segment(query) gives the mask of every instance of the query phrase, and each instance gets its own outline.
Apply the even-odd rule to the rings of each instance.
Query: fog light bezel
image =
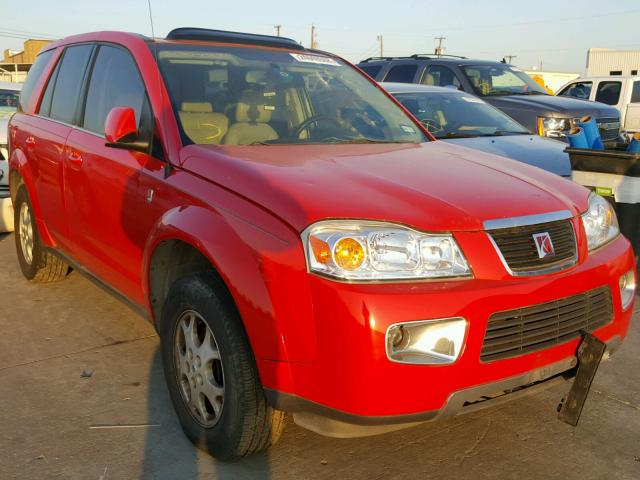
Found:
[[[619,281],[618,281],[621,304],[622,310],[625,311],[632,307],[636,295],[637,287],[637,280],[635,272],[636,270],[632,269],[627,272],[619,277]],[[624,299],[625,291],[628,292],[629,290],[628,279],[630,276],[632,281],[631,285],[632,287],[630,296],[626,303]],[[624,280],[624,286],[622,285]]]
[[[409,365],[446,366],[453,365],[459,361],[464,352],[469,332],[469,322],[463,317],[458,316],[454,317],[411,321],[394,323],[387,328],[385,335],[385,349],[388,360],[394,363]],[[423,353],[403,353],[410,358],[402,358],[402,353],[392,350],[395,348],[392,344],[394,335],[398,329],[408,331],[422,327],[430,328],[435,326],[439,326],[445,323],[464,323],[464,331],[460,343],[460,347],[455,357],[448,357],[445,355],[427,351]]]

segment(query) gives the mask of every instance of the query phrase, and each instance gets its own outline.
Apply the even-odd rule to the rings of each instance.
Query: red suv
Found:
[[[432,139],[416,120],[364,74],[340,58],[304,48],[289,39],[197,29],[177,29],[161,41],[124,33],[104,32],[71,37],[46,46],[32,68],[21,95],[19,110],[10,121],[10,189],[15,208],[17,253],[24,276],[33,281],[62,280],[72,268],[91,277],[153,322],[160,334],[166,380],[179,419],[188,438],[220,459],[231,459],[264,449],[278,438],[286,411],[302,426],[330,436],[355,436],[383,432],[490,404],[507,393],[574,375],[579,339],[590,331],[614,350],[627,335],[635,292],[635,265],[629,243],[619,233],[615,215],[607,202],[577,185],[533,167]]]

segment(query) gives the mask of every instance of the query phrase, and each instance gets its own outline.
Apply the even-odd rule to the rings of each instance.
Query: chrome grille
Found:
[[[551,270],[558,270],[575,264],[577,257],[577,248],[573,226],[570,220],[562,220],[544,223],[491,230],[488,232],[506,265],[514,275],[524,275]],[[555,252],[541,259],[533,235],[548,233]]]
[[[602,140],[606,142],[613,141],[619,137],[621,124],[619,118],[611,117],[604,117],[596,119],[599,129]]]
[[[610,288],[605,286],[576,295],[537,305],[493,314],[489,319],[481,353],[481,361],[489,361],[508,358],[540,350],[564,343],[580,336],[582,331],[591,332],[608,324],[613,320],[613,309]]]

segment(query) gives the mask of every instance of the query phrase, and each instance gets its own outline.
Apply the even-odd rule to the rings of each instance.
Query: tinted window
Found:
[[[50,114],[51,103],[54,89],[60,67],[60,62],[58,62],[55,68],[50,77],[42,99],[39,107],[38,114],[45,116],[49,116]]]
[[[417,70],[417,65],[399,65],[390,69],[385,78],[386,82],[413,83],[412,82]]]
[[[144,86],[133,59],[129,53],[120,48],[105,46],[101,46],[94,65],[88,90],[84,116],[83,128],[101,134],[103,133],[106,118],[111,109],[117,106],[126,106],[134,109],[139,127],[141,115],[146,96]]]
[[[428,67],[424,74],[421,83],[427,85],[440,86],[444,87],[453,85],[457,88],[461,88],[461,83],[453,71],[448,67],[437,65]]]
[[[619,102],[621,87],[621,82],[601,82],[598,86],[596,94],[595,101],[604,103],[610,105],[615,105]]]
[[[640,103],[640,81],[635,81],[633,87],[631,99],[631,103]]]
[[[48,63],[54,51],[53,49],[40,54],[36,59],[30,70],[26,80],[21,91],[19,103],[20,111],[25,111],[30,99],[36,84]]]
[[[74,122],[77,104],[88,61],[93,47],[92,45],[79,45],[67,48],[61,61],[60,70],[58,73],[51,103],[50,117],[59,121],[70,124]]]
[[[379,73],[382,68],[382,65],[370,65],[368,66],[359,66],[364,72],[372,78],[375,79],[376,77]]]
[[[580,99],[588,100],[592,89],[592,82],[577,82],[568,86],[557,94],[559,96],[572,97]]]

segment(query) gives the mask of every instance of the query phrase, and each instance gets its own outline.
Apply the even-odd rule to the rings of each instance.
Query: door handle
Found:
[[[36,142],[34,137],[32,136],[28,136],[25,140],[25,144],[28,146],[35,146]]]
[[[71,165],[72,165],[76,168],[80,168],[81,167],[83,163],[83,159],[81,155],[81,154],[76,151],[70,151],[68,155],[68,159]]]

